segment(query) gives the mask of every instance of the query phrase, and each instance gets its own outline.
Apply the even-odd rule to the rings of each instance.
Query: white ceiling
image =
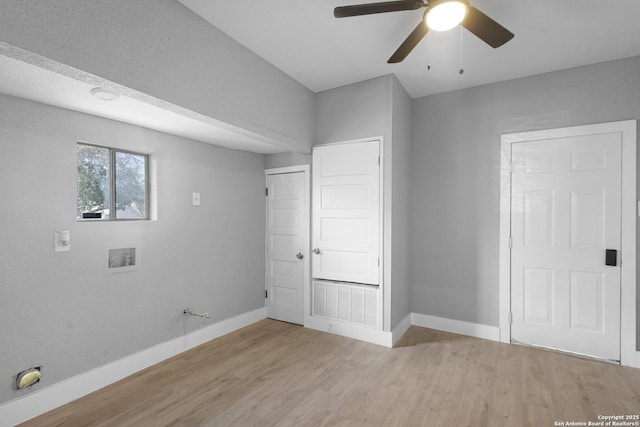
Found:
[[[428,35],[401,64],[386,64],[387,60],[420,21],[425,9],[338,19],[333,17],[333,9],[338,6],[374,2],[363,0],[250,0],[236,1],[178,0],[210,23],[311,90],[317,92],[376,77],[393,73],[413,98],[589,64],[640,55],[640,0],[470,0],[471,4],[513,32],[516,38],[497,49],[492,49],[466,30],[462,30],[462,65],[465,74],[460,75],[460,29],[443,33],[431,32],[430,49]],[[426,69],[430,61],[432,70]]]

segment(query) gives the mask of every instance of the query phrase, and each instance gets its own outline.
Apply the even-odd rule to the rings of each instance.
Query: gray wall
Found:
[[[265,169],[284,167],[290,166],[307,165],[311,164],[311,155],[291,152],[282,153],[270,154],[265,156]]]
[[[410,269],[412,312],[484,324],[498,326],[499,298],[499,243],[500,135],[507,133],[640,118],[640,57],[588,66],[417,99],[413,104],[413,143],[411,147],[411,218]]]
[[[205,115],[276,140],[294,151],[309,152],[313,136],[313,93],[206,22],[175,0],[112,0],[106,1],[84,0],[42,1],[3,0],[0,16],[0,40],[23,49]]]
[[[392,198],[391,249],[392,260],[391,271],[391,329],[395,328],[403,319],[411,313],[409,270],[409,238],[410,234],[409,225],[409,178],[411,134],[412,100],[394,76],[393,81],[392,104],[392,162],[393,172],[390,197]]]
[[[382,136],[386,139],[391,139],[391,86],[392,76],[389,75],[317,93],[315,109],[316,115],[314,144],[323,144],[378,136]]]
[[[38,364],[44,366],[44,378],[35,390],[204,327],[201,319],[186,319],[182,312],[187,306],[213,315],[208,324],[264,307],[264,156],[221,148],[125,124],[5,96],[0,97],[0,223],[0,379],[0,404],[26,394],[12,390],[11,378],[19,371]],[[75,218],[76,188],[76,144],[77,140],[150,153],[157,164],[157,221],[78,223]],[[104,275],[102,264],[106,245],[139,242],[141,264],[137,272]],[[53,245],[54,231],[71,230],[71,252],[54,253]],[[191,206],[191,194],[201,192],[201,207]]]

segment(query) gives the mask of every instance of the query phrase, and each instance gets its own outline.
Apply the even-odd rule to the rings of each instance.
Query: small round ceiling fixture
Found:
[[[96,87],[90,90],[90,92],[94,97],[103,101],[111,101],[116,100],[119,96],[119,95],[106,89],[100,87]]]

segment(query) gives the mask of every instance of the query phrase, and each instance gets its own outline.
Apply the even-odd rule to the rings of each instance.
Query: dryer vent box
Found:
[[[41,377],[41,367],[35,367],[23,371],[17,374],[16,379],[16,389],[21,390],[31,386],[39,382]]]
[[[137,246],[129,245],[119,247],[111,247],[107,248],[105,258],[105,264],[104,268],[106,273],[117,273],[135,271],[139,264],[139,252]]]

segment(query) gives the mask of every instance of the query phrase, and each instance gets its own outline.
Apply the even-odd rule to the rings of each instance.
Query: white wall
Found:
[[[412,312],[482,324],[498,326],[499,301],[498,258],[500,167],[500,134],[640,118],[640,57],[627,59],[582,67],[417,99],[413,104],[413,142],[411,148],[411,216],[410,271]]]
[[[113,0],[105,1],[83,0],[46,1],[3,0],[0,16],[0,40],[7,43],[166,101],[281,142],[291,151],[309,152],[313,136],[313,93],[206,22],[175,0]]]
[[[0,96],[0,248],[0,379],[0,403],[23,396],[31,391],[13,391],[12,380],[16,373],[31,366],[42,365],[44,374],[41,383],[33,387],[33,391],[204,327],[202,319],[186,319],[181,310],[187,307],[209,312],[214,323],[264,306],[264,156],[226,149],[184,139],[138,127],[5,96]],[[75,220],[76,189],[76,144],[77,140],[150,153],[157,164],[158,221],[80,223]],[[140,252],[140,266],[137,272],[103,275],[105,245],[138,242]],[[71,252],[53,253],[53,235],[60,230],[71,231]],[[201,207],[191,206],[192,191],[201,192]]]

